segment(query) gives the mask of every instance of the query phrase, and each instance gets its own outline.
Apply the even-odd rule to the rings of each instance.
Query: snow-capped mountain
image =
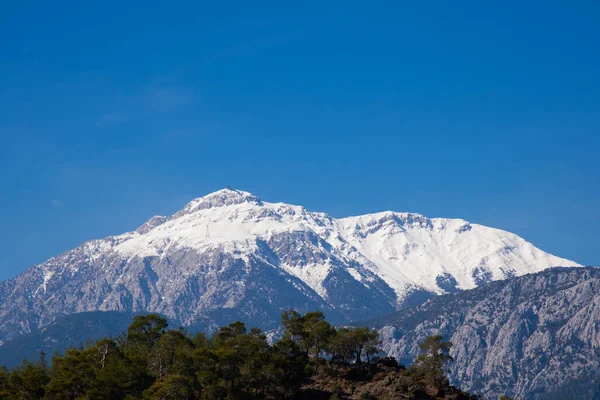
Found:
[[[43,326],[64,314],[100,310],[160,312],[186,326],[221,324],[240,318],[253,325],[268,328],[278,323],[281,310],[293,307],[302,311],[322,309],[334,323],[358,320],[385,314],[422,301],[434,295],[472,288],[489,281],[530,273],[557,266],[578,266],[577,263],[545,253],[514,234],[457,219],[427,218],[419,214],[388,212],[338,219],[323,213],[311,212],[300,206],[264,202],[250,193],[231,189],[224,189],[192,201],[171,217],[154,216],[135,231],[89,242],[27,270],[14,279],[0,283],[0,343]]]

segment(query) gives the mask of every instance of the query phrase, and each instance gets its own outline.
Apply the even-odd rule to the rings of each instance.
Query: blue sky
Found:
[[[0,279],[10,278],[26,268],[90,239],[130,231],[155,214],[172,214],[190,200],[229,185],[255,193],[266,201],[283,201],[342,216],[387,210],[420,212],[428,216],[458,217],[517,233],[544,250],[585,264],[600,265],[599,157],[600,139],[600,7],[597,2],[514,1],[408,2],[254,2],[127,3],[107,1],[83,8],[80,1],[42,2],[4,2],[0,16],[0,236]]]

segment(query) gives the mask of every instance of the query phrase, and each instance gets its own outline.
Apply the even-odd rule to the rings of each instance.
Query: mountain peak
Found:
[[[195,211],[212,208],[222,207],[245,203],[253,203],[258,206],[262,206],[262,201],[256,196],[248,192],[231,188],[230,186],[217,191],[191,201],[180,211],[176,213],[174,217],[195,212]]]

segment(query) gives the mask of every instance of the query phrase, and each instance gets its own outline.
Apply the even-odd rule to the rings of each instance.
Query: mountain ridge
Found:
[[[591,399],[600,396],[599,354],[600,350],[600,269],[595,267],[579,268],[556,268],[492,283],[471,290],[433,298],[419,306],[366,322],[367,324],[380,330],[383,350],[403,363],[410,364],[418,352],[418,343],[428,335],[439,334],[453,343],[450,354],[455,360],[449,366],[449,374],[452,381],[463,389],[490,398],[498,398],[501,394],[525,400]]]

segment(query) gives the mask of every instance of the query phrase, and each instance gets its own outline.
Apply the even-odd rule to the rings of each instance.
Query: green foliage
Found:
[[[319,364],[319,358],[324,350],[328,347],[331,339],[335,334],[335,330],[325,319],[324,314],[320,311],[309,312],[302,316],[294,310],[289,310],[282,313],[282,324],[285,329],[285,337],[296,342],[302,348],[313,358],[314,364],[314,373],[318,372]]]
[[[50,380],[49,372],[43,354],[38,363],[33,363],[25,359],[22,364],[14,369],[10,373],[4,367],[0,371],[0,383],[2,386],[2,390],[0,390],[0,399],[4,398],[9,399],[28,399],[43,398],[46,386]]]
[[[51,374],[51,380],[46,390],[49,398],[63,398],[68,400],[75,399],[82,397],[92,386],[94,379],[93,361],[90,356],[92,351],[71,348],[66,351],[65,356],[54,356]]]
[[[449,353],[452,343],[443,341],[443,337],[440,335],[436,335],[425,338],[424,341],[419,345],[422,352],[415,360],[414,368],[424,376],[424,378],[431,382],[436,383],[442,382],[445,378],[443,367],[447,363],[453,361],[453,360]]]
[[[427,338],[422,345],[423,353],[413,368],[403,371],[393,359],[382,359],[380,364],[371,363],[371,359],[377,352],[379,337],[377,332],[364,327],[336,329],[329,324],[321,312],[310,312],[303,315],[291,310],[283,313],[282,324],[285,330],[283,338],[271,345],[262,330],[254,328],[248,330],[242,322],[236,322],[221,328],[211,337],[201,333],[191,336],[183,330],[167,330],[167,320],[156,314],[135,317],[126,334],[114,339],[108,338],[67,349],[64,354],[55,354],[50,368],[47,364],[43,353],[36,363],[26,360],[19,366],[12,369],[0,368],[0,399],[94,400],[107,399],[211,399],[284,399],[298,397],[302,386],[310,382],[310,375],[317,373],[324,359],[329,359],[328,371],[332,378],[341,371],[349,378],[352,374],[360,376],[360,381],[373,376],[372,368],[381,365],[380,374],[390,370],[397,371],[394,379],[388,375],[386,387],[405,390],[409,393],[425,393],[431,385],[438,385],[443,391],[446,384],[441,367],[452,358],[447,355],[451,344],[441,341],[441,337]],[[343,390],[339,387],[327,395],[333,398],[344,398]],[[369,399],[374,397],[364,391],[360,398]]]
[[[190,383],[189,378],[181,375],[166,375],[166,376],[158,380],[149,388],[144,392],[142,398],[145,400],[178,400],[193,399],[193,392]]]
[[[341,328],[334,332],[328,343],[328,350],[332,357],[332,361],[343,364],[349,364],[353,362],[359,365],[363,362],[365,357],[368,363],[371,357],[378,353],[379,337],[379,333],[375,330],[371,330],[366,327],[358,327],[353,329],[345,328]]]
[[[126,352],[130,358],[143,363],[147,362],[147,358],[153,348],[163,335],[168,324],[166,319],[156,314],[151,314],[134,317],[133,323],[129,326],[126,341]]]
[[[167,375],[174,374],[178,375],[188,373],[192,366],[192,356],[193,344],[189,338],[180,331],[175,331],[171,330],[164,333],[152,348],[148,357],[148,372],[154,377],[160,379]]]
[[[299,348],[292,340],[284,338],[276,343],[273,347],[272,362],[271,371],[273,379],[272,383],[272,391],[278,394],[280,398],[286,398],[291,396],[298,391],[306,376],[305,371],[305,367],[308,363],[308,355]]]
[[[402,372],[398,384],[404,392],[412,396],[422,396],[425,394],[434,398],[446,398],[445,392],[451,388],[444,372],[445,365],[453,360],[449,353],[452,343],[443,341],[442,335],[434,335],[424,339],[420,346],[421,352],[416,359],[414,364],[409,368]],[[458,391],[457,398],[471,399],[473,397],[465,393]]]

